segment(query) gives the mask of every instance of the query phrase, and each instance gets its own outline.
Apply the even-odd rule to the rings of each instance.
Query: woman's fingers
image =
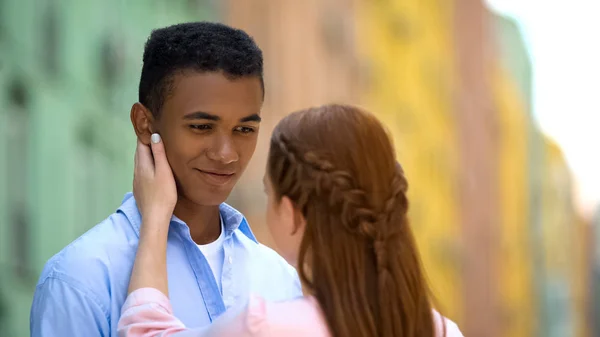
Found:
[[[154,174],[155,170],[154,166],[155,166],[150,147],[144,144],[138,139],[135,157],[135,165],[134,169],[136,174],[148,174],[146,173]]]
[[[171,176],[172,174],[171,168],[168,162],[165,151],[164,144],[159,134],[155,133],[151,135],[151,146],[152,154],[154,162],[154,169],[156,174],[160,176],[164,176],[166,175]]]

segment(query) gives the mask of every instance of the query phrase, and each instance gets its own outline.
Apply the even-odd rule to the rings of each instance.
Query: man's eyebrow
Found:
[[[261,122],[262,118],[257,114],[253,114],[248,116],[247,116],[240,119],[240,122]]]
[[[195,112],[187,114],[183,117],[186,120],[195,120],[202,119],[215,121],[219,121],[221,118],[218,116],[214,115],[204,112],[198,111],[200,112]]]

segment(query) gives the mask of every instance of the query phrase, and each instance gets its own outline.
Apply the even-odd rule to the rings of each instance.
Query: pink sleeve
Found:
[[[312,302],[302,299],[280,303],[266,303],[263,298],[256,296],[251,296],[247,305],[234,309],[229,310],[208,326],[200,328],[188,329],[172,313],[171,305],[168,298],[155,288],[143,288],[130,293],[122,309],[122,314],[118,324],[118,337],[256,337],[279,336],[295,337],[299,336],[328,337],[326,326],[318,309]]]
[[[171,305],[169,300],[163,293],[156,289],[152,288],[141,288],[131,293],[127,298],[121,312],[121,316],[118,325],[118,333],[119,337],[164,337],[171,336],[176,333],[185,330],[185,326],[173,315]]]
[[[180,335],[178,333],[177,337],[184,337],[188,336],[193,337],[254,337],[270,336],[268,333],[268,326],[266,318],[266,304],[263,298],[256,296],[251,296],[247,305],[240,307],[230,309],[212,323],[209,327],[197,329],[191,329]]]
[[[307,336],[316,337],[330,337],[331,335],[322,312],[318,303],[313,297],[306,297],[290,301],[275,303],[270,303],[266,305],[266,310],[263,321],[263,335],[256,334],[256,336],[264,337],[271,336],[301,337]]]
[[[131,293],[126,299],[118,325],[118,337],[225,337],[254,337],[263,336],[267,333],[266,306],[264,299],[255,296],[251,297],[248,305],[235,309],[229,310],[207,327],[188,329],[173,314],[169,299],[161,292],[154,288],[141,288]]]

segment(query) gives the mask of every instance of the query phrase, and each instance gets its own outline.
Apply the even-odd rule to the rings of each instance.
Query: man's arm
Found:
[[[98,337],[107,337],[111,336],[107,312],[101,308],[99,304],[92,294],[86,291],[83,286],[74,282],[70,282],[64,278],[49,277],[36,288],[30,315],[30,337],[52,337],[75,336]]]

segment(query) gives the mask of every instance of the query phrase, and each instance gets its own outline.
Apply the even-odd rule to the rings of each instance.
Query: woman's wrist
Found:
[[[142,223],[140,231],[141,235],[148,236],[156,236],[161,237],[167,234],[170,224],[170,217],[161,216],[163,217],[153,216],[142,216]]]
[[[156,211],[149,211],[141,213],[142,222],[147,225],[158,226],[166,227],[170,222],[172,217],[172,213],[167,214],[166,212]]]

